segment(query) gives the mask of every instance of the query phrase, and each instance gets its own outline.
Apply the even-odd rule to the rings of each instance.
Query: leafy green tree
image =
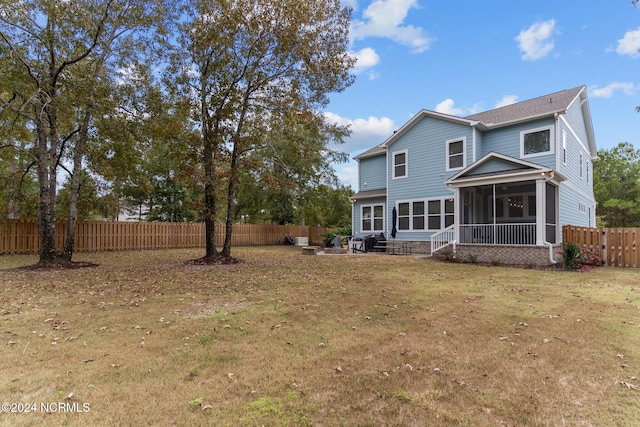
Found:
[[[166,13],[172,8],[173,2],[161,0],[152,2],[141,0],[83,0],[65,1],[31,0],[20,1],[0,0],[0,47],[3,51],[0,61],[3,77],[0,101],[2,112],[25,120],[32,131],[34,144],[30,152],[37,171],[39,189],[38,226],[40,237],[40,263],[47,263],[70,260],[73,254],[80,174],[85,155],[85,148],[93,130],[94,118],[113,111],[109,95],[110,89],[116,83],[115,73],[140,56],[150,39],[144,37],[155,24],[165,22]],[[56,197],[59,171],[68,162],[73,165],[70,171],[69,225],[63,253],[58,255],[55,244]]]
[[[197,148],[201,153],[205,204],[204,215],[206,234],[206,259],[219,256],[215,243],[215,222],[219,207],[220,187],[226,185],[226,233],[221,255],[230,256],[238,186],[253,151],[269,149],[265,137],[269,132],[273,117],[283,117],[282,112],[301,113],[318,110],[328,104],[328,93],[343,91],[354,79],[348,72],[355,60],[347,53],[350,9],[341,7],[339,0],[222,0],[213,2],[206,0],[193,0],[184,15],[180,44],[185,54],[175,57],[176,68],[183,70],[182,80],[197,96],[195,110],[203,137]]]
[[[110,196],[109,192],[105,192],[99,182],[85,170],[81,170],[79,174],[79,184],[77,202],[77,221],[84,221],[114,220],[117,215],[117,209],[116,200]],[[68,176],[58,192],[56,205],[58,218],[65,219],[70,211],[69,207],[72,190],[72,179]]]
[[[635,149],[631,143],[623,142],[610,150],[602,149],[598,151],[598,159],[594,164],[594,191],[597,203],[597,214],[601,216],[606,227],[635,227],[640,226],[640,150]]]

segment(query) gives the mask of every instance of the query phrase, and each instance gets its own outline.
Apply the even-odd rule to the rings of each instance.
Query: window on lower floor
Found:
[[[454,203],[452,198],[450,199],[438,199],[422,200],[403,202],[398,202],[398,230],[403,231],[426,231],[439,230],[445,228],[453,224],[455,216],[454,213]]]
[[[361,230],[364,232],[368,231],[371,232],[380,232],[384,231],[384,205],[380,204],[381,205],[372,205],[362,206],[362,221]]]

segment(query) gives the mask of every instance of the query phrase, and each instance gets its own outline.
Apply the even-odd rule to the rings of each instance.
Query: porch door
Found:
[[[547,182],[545,188],[545,237],[547,242],[552,243],[556,243],[557,229],[557,187]]]

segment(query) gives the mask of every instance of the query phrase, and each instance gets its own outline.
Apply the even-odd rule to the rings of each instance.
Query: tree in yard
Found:
[[[258,210],[268,215],[271,222],[278,224],[310,224],[324,226],[337,225],[343,209],[334,210],[333,197],[338,206],[342,202],[350,209],[349,195],[341,194],[333,165],[347,161],[347,155],[332,148],[342,142],[347,133],[345,128],[327,124],[319,114],[307,112],[302,114],[297,113],[276,117],[272,115],[272,120],[262,148],[251,153],[247,158],[245,164],[254,166],[246,169],[239,183],[238,200],[238,213],[248,214],[253,218],[260,217]]]
[[[185,55],[176,55],[176,65],[183,70],[182,77],[190,92],[197,94],[196,111],[202,136],[199,146],[204,174],[204,215],[206,234],[206,259],[230,256],[238,184],[253,152],[269,149],[269,141],[264,137],[270,134],[274,119],[318,110],[328,104],[328,93],[342,91],[351,84],[353,77],[348,73],[355,60],[347,53],[350,9],[341,7],[339,0],[217,0],[192,0],[185,16],[180,42]],[[218,252],[215,242],[215,223],[221,196],[226,200],[226,231],[222,252]]]
[[[33,134],[33,146],[27,149],[36,168],[39,188],[38,227],[40,238],[40,263],[70,261],[73,254],[80,174],[85,156],[86,145],[92,135],[94,118],[112,112],[109,93],[115,82],[114,73],[128,63],[136,60],[146,45],[144,36],[166,13],[171,3],[162,1],[152,2],[141,0],[83,0],[65,1],[31,0],[20,1],[0,0],[0,46],[4,53],[0,58],[0,67],[3,71],[4,86],[0,92],[0,108],[3,115],[9,114],[24,120]],[[63,253],[58,254],[55,243],[56,199],[59,171],[65,167],[70,177],[68,228]]]
[[[635,149],[631,143],[624,142],[609,150],[602,149],[598,151],[598,159],[594,164],[594,191],[597,204],[597,214],[603,217],[605,225],[609,227],[635,227],[640,226],[640,150]]]

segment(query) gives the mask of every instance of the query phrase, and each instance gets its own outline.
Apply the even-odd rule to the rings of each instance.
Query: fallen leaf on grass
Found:
[[[635,385],[624,381],[620,381],[620,384],[625,387],[626,387],[631,390],[635,390],[638,391],[638,387]]]

